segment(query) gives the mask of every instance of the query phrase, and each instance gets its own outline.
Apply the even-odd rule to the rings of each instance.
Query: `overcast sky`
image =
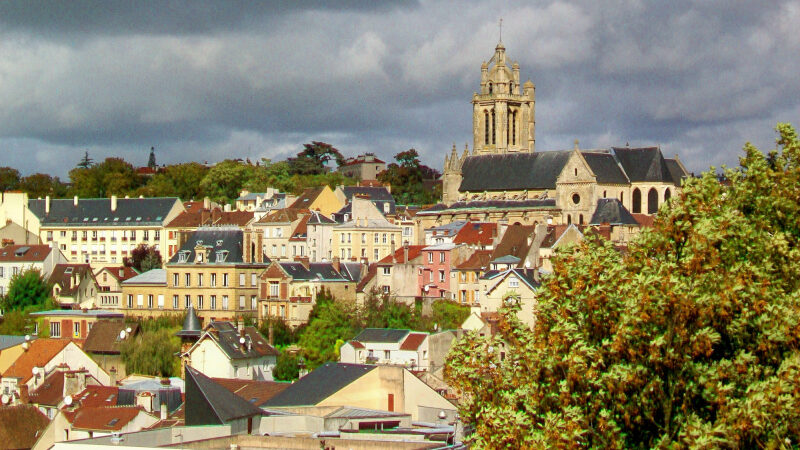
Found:
[[[498,18],[503,18],[502,37],[509,59],[520,62],[522,78],[536,83],[537,151],[571,148],[577,138],[582,148],[659,145],[667,156],[678,154],[690,170],[699,172],[713,165],[735,165],[747,140],[766,150],[774,147],[776,122],[800,123],[800,1],[673,1],[475,2],[278,1],[257,3],[232,1],[23,1],[0,2],[0,165],[16,166],[24,174],[44,172],[65,177],[87,149],[95,160],[118,155],[138,166],[146,164],[150,146],[155,146],[158,162],[215,161],[227,158],[282,159],[298,152],[305,141],[320,140],[333,144],[347,157],[370,150],[385,158],[412,147],[419,151],[424,162],[439,169],[454,141],[460,150],[471,140],[471,95],[478,89],[481,63],[491,57],[498,40]]]

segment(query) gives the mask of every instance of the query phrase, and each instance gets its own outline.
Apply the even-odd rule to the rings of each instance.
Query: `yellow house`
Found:
[[[385,366],[339,363],[326,363],[298,380],[286,389],[261,406],[268,408],[286,408],[302,406],[347,406],[410,414],[413,421],[438,422],[443,411],[447,421],[453,421],[457,410],[455,406],[405,368],[394,366]]]
[[[402,227],[389,222],[370,200],[354,198],[351,204],[352,216],[342,224],[333,228],[332,245],[332,254],[344,261],[355,260],[366,260],[372,262],[376,262],[393,253],[396,248],[402,246]]]
[[[24,344],[27,342],[25,336],[20,336],[0,335],[0,373],[4,373],[16,360],[26,350]]]
[[[334,192],[328,185],[322,187],[306,189],[289,208],[294,209],[304,209],[312,211],[318,211],[325,216],[329,216],[338,211],[344,206],[344,202],[340,198],[336,196]]]
[[[481,279],[483,294],[479,302],[482,313],[497,312],[506,302],[513,301],[519,302],[521,306],[518,316],[521,321],[532,328],[535,322],[537,300],[535,290],[540,286],[534,275],[536,269],[508,268],[504,270],[489,270]]]

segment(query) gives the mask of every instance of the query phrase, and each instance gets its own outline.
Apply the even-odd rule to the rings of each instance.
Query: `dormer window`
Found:
[[[222,246],[223,242],[223,240],[217,240],[216,242],[216,246],[218,247]]]
[[[189,254],[189,252],[187,251],[180,251],[178,257],[178,262],[181,263],[187,262]]]
[[[217,263],[221,262],[225,262],[226,259],[229,253],[227,250],[221,250],[216,252],[216,261]]]

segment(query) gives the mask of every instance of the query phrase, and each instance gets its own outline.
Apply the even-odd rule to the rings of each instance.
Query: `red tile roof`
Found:
[[[411,261],[415,259],[421,255],[422,249],[426,247],[425,245],[408,245],[408,260],[404,260],[405,251],[404,247],[401,247],[395,251],[393,255],[388,255],[379,261],[378,260],[378,264],[385,265],[385,264],[404,263]]]
[[[52,249],[47,245],[10,245],[0,248],[0,262],[40,262],[44,261],[51,251]],[[21,249],[27,249],[19,255],[16,253]]]
[[[631,214],[637,222],[643,227],[652,227],[654,222],[655,217],[654,215],[640,214]]]
[[[84,407],[95,407],[116,406],[118,401],[118,395],[119,391],[118,387],[112,386],[103,386],[96,385],[92,386],[88,386],[81,392],[73,396],[77,404]]]
[[[42,384],[35,390],[29,393],[29,397],[30,403],[51,406],[56,406],[63,400],[64,384],[64,371],[57,370],[46,377]]]
[[[310,214],[306,215],[303,215],[300,221],[291,234],[290,241],[305,241],[307,233],[307,224],[311,216]]]
[[[47,417],[43,414],[34,405],[19,405],[8,407],[0,407],[0,444],[4,448],[29,448],[33,447],[42,431],[46,428],[50,421]]]
[[[139,406],[135,407],[129,406],[102,406],[98,407],[79,407],[72,411],[65,411],[64,415],[71,424],[73,428],[84,430],[101,431],[119,431],[126,425],[133,420],[140,414],[144,412],[143,408]]]
[[[10,377],[20,378],[20,383],[26,383],[32,376],[32,369],[35,367],[43,367],[51,360],[71,342],[69,339],[52,339],[43,338],[30,341],[30,348],[20,355],[17,359],[2,375],[3,378]]]
[[[290,386],[292,384],[267,381],[259,381],[236,379],[216,378],[212,378],[213,381],[245,400],[257,406],[260,406]]]
[[[457,244],[470,244],[488,246],[492,244],[497,232],[497,223],[481,223],[469,222],[459,230],[455,237],[453,242]]]
[[[254,212],[250,211],[224,211],[219,208],[213,208],[209,210],[200,208],[184,211],[174,218],[170,223],[165,226],[168,228],[193,228],[208,225],[228,225],[245,226],[251,222],[254,217]]]
[[[420,345],[424,342],[428,335],[421,333],[409,333],[401,345],[399,350],[410,350],[414,351],[418,349]]]
[[[457,269],[465,270],[486,268],[491,260],[491,250],[476,250],[471,256],[464,261],[456,266]]]

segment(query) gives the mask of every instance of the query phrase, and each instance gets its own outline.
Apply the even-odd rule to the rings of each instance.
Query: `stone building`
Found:
[[[480,92],[473,95],[473,152],[466,148],[460,156],[455,147],[445,159],[443,174],[443,203],[418,214],[426,228],[459,220],[494,222],[505,220],[509,223],[533,224],[544,223],[554,224],[565,223],[587,224],[594,213],[600,199],[615,198],[632,213],[655,214],[659,207],[680,189],[681,180],[689,175],[677,156],[673,159],[665,158],[659,147],[580,149],[576,140],[573,150],[535,152],[535,110],[534,85],[529,81],[524,84],[520,93],[518,64],[506,65],[505,47],[500,42],[490,63],[482,66]]]

